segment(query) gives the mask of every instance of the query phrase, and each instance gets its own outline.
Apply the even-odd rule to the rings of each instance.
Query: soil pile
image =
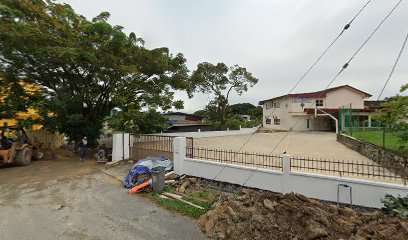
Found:
[[[218,239],[308,239],[352,239],[356,240],[369,239],[385,239],[404,240],[408,239],[408,222],[397,218],[389,218],[379,213],[361,214],[355,212],[349,208],[339,208],[334,205],[325,205],[318,201],[307,198],[301,195],[291,193],[286,195],[274,193],[256,192],[249,190],[244,190],[242,195],[225,200],[221,200],[215,208],[200,218],[199,224],[201,228],[208,236]]]

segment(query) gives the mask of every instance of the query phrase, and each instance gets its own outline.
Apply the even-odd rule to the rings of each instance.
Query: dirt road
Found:
[[[136,196],[129,196],[119,181],[100,172],[94,161],[80,162],[68,152],[63,152],[50,161],[44,161],[34,162],[27,167],[0,168],[0,227],[1,239],[115,239],[205,239],[204,235],[192,219],[171,213],[150,203],[146,199]]]

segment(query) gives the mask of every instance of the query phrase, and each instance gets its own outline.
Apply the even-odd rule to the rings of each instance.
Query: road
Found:
[[[144,198],[137,196],[129,196],[118,180],[100,172],[94,161],[89,161],[81,163],[65,152],[65,156],[53,157],[54,160],[34,162],[27,167],[0,168],[0,231],[2,240],[21,239],[155,239],[206,239],[194,220],[186,217],[171,213],[158,207]]]

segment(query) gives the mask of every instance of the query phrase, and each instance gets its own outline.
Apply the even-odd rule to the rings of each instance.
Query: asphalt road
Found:
[[[64,160],[35,162],[31,166],[15,168],[0,168],[0,240],[19,239],[158,239],[206,239],[193,219],[169,212],[156,206],[143,197],[129,195],[118,180],[100,172],[93,162],[79,163],[75,160],[62,159]],[[68,169],[66,172],[62,166]],[[76,175],[74,169],[78,170]]]

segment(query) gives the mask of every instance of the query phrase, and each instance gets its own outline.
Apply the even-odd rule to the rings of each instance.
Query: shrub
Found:
[[[237,119],[231,118],[227,120],[226,124],[226,128],[229,128],[231,130],[239,130],[241,125],[242,125],[242,122],[239,120]]]
[[[384,199],[381,200],[384,205],[385,206],[381,209],[384,214],[391,216],[396,216],[401,218],[406,219],[408,218],[408,196],[406,197],[395,197],[389,194],[387,194]]]

